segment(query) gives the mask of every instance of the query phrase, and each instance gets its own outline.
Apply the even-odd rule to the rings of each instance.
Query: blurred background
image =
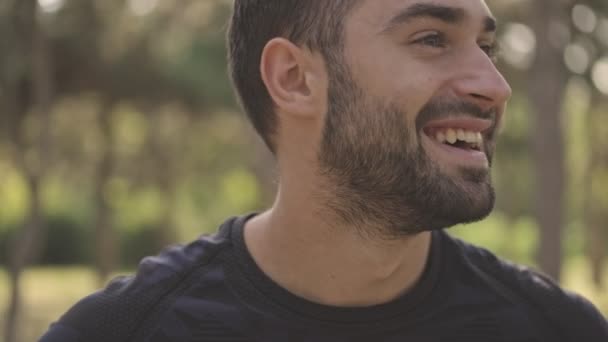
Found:
[[[224,38],[231,0],[0,0],[0,313],[0,338],[7,342],[35,341],[43,331],[78,299],[103,285],[113,274],[131,272],[143,256],[154,254],[170,243],[189,241],[204,233],[213,232],[227,217],[265,208],[273,197],[276,180],[271,157],[254,133],[236,104],[227,76]],[[514,89],[493,172],[498,195],[497,209],[488,220],[471,226],[454,228],[451,232],[490,249],[504,257],[542,269],[568,288],[584,294],[608,315],[608,267],[605,260],[608,243],[608,79],[608,2],[604,0],[487,0],[500,22],[499,37],[502,47],[500,67]]]

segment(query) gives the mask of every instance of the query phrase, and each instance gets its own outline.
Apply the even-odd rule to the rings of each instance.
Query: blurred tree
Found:
[[[588,105],[585,109],[585,124],[584,135],[586,139],[587,153],[586,164],[583,170],[583,184],[584,194],[582,202],[582,212],[585,229],[585,250],[590,261],[593,281],[598,288],[603,288],[603,283],[608,247],[608,202],[605,198],[604,189],[608,188],[606,180],[606,170],[608,170],[608,142],[607,138],[608,132],[603,123],[608,105],[608,88],[602,88],[602,82],[608,83],[608,71],[604,73],[598,72],[600,66],[608,57],[608,2],[600,0],[586,0],[575,3],[572,8],[572,20],[574,25],[570,56],[566,53],[566,62],[571,64],[571,69],[576,69],[577,60],[581,66],[575,73],[581,74],[585,87],[589,93]],[[574,58],[573,53],[578,50],[581,56]]]
[[[502,22],[500,36],[503,47],[503,62],[502,69],[511,83],[515,92],[509,108],[508,127],[499,147],[502,151],[498,156],[497,183],[500,193],[498,208],[517,220],[517,216],[533,214],[539,226],[540,236],[537,257],[539,266],[553,277],[559,278],[562,263],[563,247],[572,245],[573,241],[564,241],[562,237],[563,228],[583,219],[590,222],[586,216],[596,210],[588,207],[606,208],[590,191],[580,191],[597,182],[600,172],[590,173],[583,167],[588,160],[598,172],[602,167],[598,162],[602,157],[593,151],[605,149],[606,145],[597,139],[591,140],[591,131],[577,129],[574,125],[592,108],[588,115],[596,117],[605,107],[605,97],[594,83],[608,76],[594,77],[593,67],[606,53],[608,31],[606,18],[608,3],[600,0],[518,1],[514,3],[488,0]],[[607,223],[587,226],[580,234],[586,233],[588,258],[595,260],[595,270],[601,270],[600,257],[608,243],[602,231]],[[577,79],[581,79],[585,86],[577,91],[567,91],[567,86]],[[568,103],[585,101],[585,98],[594,98],[591,106],[564,106]],[[527,145],[533,146],[532,159],[526,149]],[[533,170],[532,177],[527,176],[527,169]],[[589,119],[597,124],[598,117]],[[527,96],[523,96],[522,90],[527,90]]]
[[[30,211],[15,239],[10,259],[12,287],[5,332],[7,342],[14,342],[16,322],[19,311],[19,275],[42,244],[44,208],[42,198],[44,174],[56,171],[51,166],[66,164],[73,174],[89,172],[95,219],[96,268],[102,281],[115,268],[118,250],[111,199],[112,181],[119,175],[138,183],[139,175],[162,194],[162,212],[158,216],[158,232],[159,246],[174,241],[173,219],[179,170],[191,173],[175,156],[184,144],[181,132],[161,133],[177,121],[160,111],[168,105],[181,106],[186,120],[178,125],[185,129],[193,118],[203,118],[212,110],[233,105],[229,83],[226,76],[223,34],[217,22],[224,20],[229,8],[226,2],[172,1],[157,3],[143,14],[135,1],[116,0],[106,1],[60,1],[12,0],[0,6],[2,40],[0,98],[2,102],[2,142],[11,146],[13,161],[27,182],[29,191]],[[146,147],[136,152],[141,160],[150,160],[150,167],[143,170],[132,161],[122,161],[117,140],[115,113],[118,105],[129,104],[142,113],[149,127]],[[88,122],[82,119],[80,130],[68,129],[53,137],[64,148],[58,156],[69,158],[67,151],[92,155],[80,159],[82,170],[71,160],[65,159],[50,165],[51,129],[61,118],[51,116],[54,104],[74,98],[87,98],[91,107],[96,108],[96,121]],[[75,147],[67,141],[86,142],[85,146]],[[87,164],[95,160],[93,171]],[[80,113],[72,112],[74,118]]]
[[[3,55],[8,60],[3,65],[2,80],[4,93],[3,100],[5,104],[6,135],[12,147],[11,157],[25,178],[29,194],[29,210],[22,227],[18,232],[10,249],[9,262],[11,293],[6,317],[5,342],[12,342],[16,340],[16,322],[19,316],[21,304],[20,282],[21,274],[40,249],[44,234],[44,226],[41,190],[49,160],[51,143],[49,125],[53,94],[52,65],[47,34],[42,26],[37,0],[23,0],[10,2],[5,14],[9,19],[4,29],[14,33],[9,41],[11,53]],[[26,56],[23,60],[19,60],[19,56]]]
[[[56,77],[61,97],[78,96],[87,92],[98,94],[96,104],[98,108],[99,155],[94,180],[96,251],[96,263],[99,279],[103,281],[114,268],[116,263],[116,234],[113,227],[112,208],[108,198],[108,190],[119,163],[114,139],[112,114],[116,104],[131,103],[144,114],[152,131],[148,133],[148,155],[155,166],[143,170],[156,180],[157,187],[163,191],[165,201],[163,219],[167,226],[160,224],[159,239],[166,243],[174,239],[174,234],[170,233],[170,219],[175,178],[171,171],[173,162],[167,159],[173,151],[165,151],[169,141],[160,141],[157,110],[169,102],[184,105],[192,115],[203,113],[214,105],[229,103],[228,84],[222,87],[202,75],[197,75],[201,66],[207,70],[222,70],[225,63],[223,54],[216,53],[223,50],[223,41],[216,32],[208,36],[195,34],[196,29],[204,29],[204,23],[185,29],[181,27],[189,25],[181,20],[188,10],[195,10],[199,1],[181,2],[179,6],[160,7],[155,11],[150,11],[145,17],[133,12],[133,1],[66,1],[61,9],[52,16],[54,39],[54,60],[58,61]],[[182,30],[181,40],[182,44],[168,54],[163,45],[175,39],[175,35],[167,36],[166,32],[173,28]],[[126,170],[130,174],[143,172],[141,170]],[[219,95],[210,98],[207,93]],[[204,58],[205,64],[197,59]],[[205,8],[211,12],[215,8]]]
[[[605,191],[608,187],[608,178],[606,172],[608,168],[608,138],[608,131],[603,123],[605,115],[605,110],[608,106],[606,99],[602,99],[596,94],[591,102],[591,107],[586,118],[586,132],[588,151],[588,158],[583,176],[584,184],[583,212],[586,240],[586,251],[590,261],[593,281],[597,288],[601,289],[605,286],[603,282],[606,262],[606,250],[608,246],[608,203],[605,197]]]
[[[540,232],[539,263],[542,269],[555,279],[560,279],[562,260],[562,236],[564,213],[565,161],[564,141],[562,129],[563,101],[569,74],[563,64],[563,45],[550,39],[555,25],[568,25],[569,11],[569,1],[537,0],[532,3],[531,26],[537,35],[536,55],[530,71],[529,88],[530,100],[535,113],[533,129],[534,156],[536,164],[536,189],[535,206]]]
[[[94,191],[95,213],[94,229],[95,231],[96,253],[95,258],[98,278],[99,282],[103,283],[114,269],[117,263],[118,241],[113,223],[111,205],[109,201],[107,190],[113,175],[116,161],[115,152],[115,139],[112,127],[112,115],[114,107],[114,102],[110,99],[106,99],[101,105],[98,111],[98,123],[102,141],[100,142],[101,154],[97,167],[93,183]]]

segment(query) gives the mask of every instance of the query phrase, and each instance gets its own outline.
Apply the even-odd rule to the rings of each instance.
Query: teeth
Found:
[[[446,141],[446,137],[444,133],[445,132],[439,131],[436,135],[436,140],[441,143],[445,143]]]
[[[482,146],[483,140],[483,135],[479,132],[469,131],[462,129],[457,129],[447,128],[449,129],[439,130],[435,135],[435,139],[440,143],[446,143],[453,144],[458,141],[462,141],[470,144],[474,147],[478,147]]]
[[[477,138],[476,133],[472,132],[467,132],[465,141],[466,141],[470,143],[477,143]]]
[[[457,139],[461,141],[467,141],[467,134],[461,129],[459,129],[456,131],[457,135]]]
[[[452,144],[456,143],[456,142],[458,139],[456,131],[453,129],[448,129],[445,134],[446,134],[446,139],[448,143]]]

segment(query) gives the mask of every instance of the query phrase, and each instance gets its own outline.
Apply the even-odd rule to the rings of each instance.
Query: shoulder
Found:
[[[135,274],[130,276],[123,276],[113,279],[104,289],[84,298],[75,305],[56,323],[52,325],[41,341],[77,341],[81,340],[92,341],[98,339],[105,341],[126,341],[155,309],[161,303],[180,287],[186,285],[188,275],[193,272],[212,265],[221,251],[230,246],[228,227],[230,220],[221,227],[219,232],[213,235],[200,238],[186,245],[178,245],[167,248],[158,255],[142,259]],[[59,337],[68,334],[74,338],[67,340]]]
[[[572,339],[576,338],[586,340],[608,340],[608,322],[593,304],[583,297],[573,292],[563,289],[551,278],[532,268],[516,264],[498,257],[486,249],[476,246],[455,238],[447,237],[453,245],[469,267],[475,269],[477,273],[481,272],[483,277],[490,277],[489,282],[494,282],[494,287],[499,287],[498,291],[506,291],[519,300],[536,309],[540,315],[546,317],[554,330],[561,331]]]

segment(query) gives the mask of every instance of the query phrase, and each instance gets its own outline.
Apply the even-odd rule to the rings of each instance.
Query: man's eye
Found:
[[[427,35],[413,42],[417,44],[422,44],[428,46],[437,48],[441,48],[446,46],[446,42],[445,38],[442,34],[438,33],[434,33],[434,34]]]
[[[481,44],[480,47],[490,58],[495,59],[498,57],[499,51],[499,47],[498,43],[493,43],[491,44]]]

